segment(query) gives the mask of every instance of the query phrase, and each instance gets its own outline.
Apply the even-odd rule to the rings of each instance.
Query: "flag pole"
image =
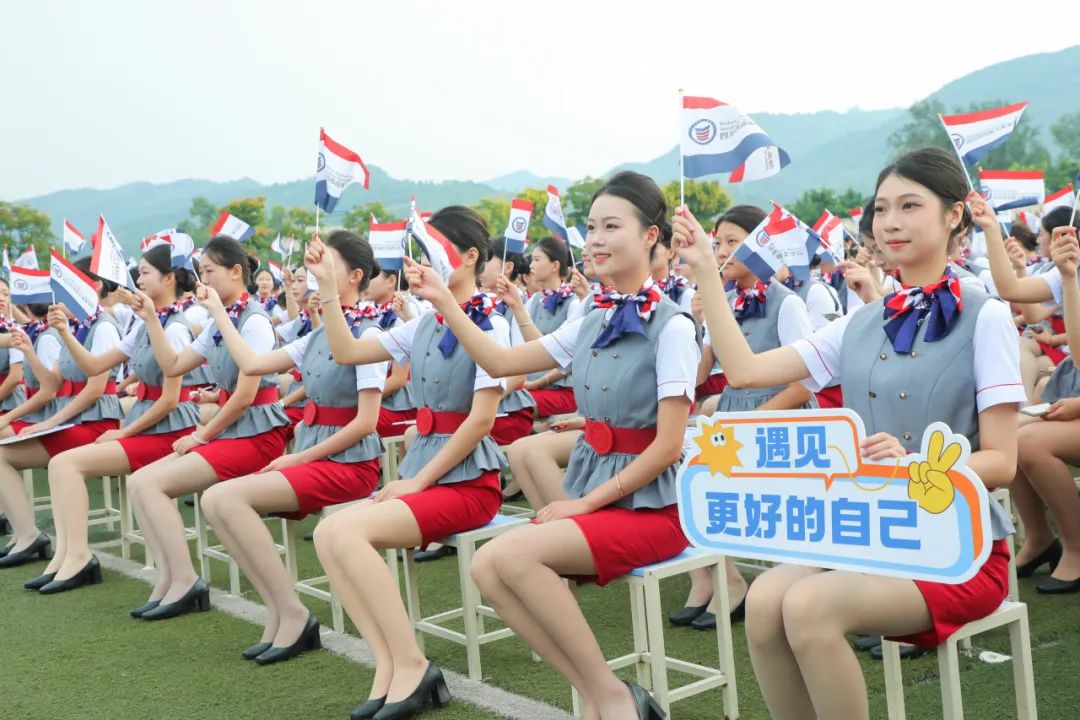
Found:
[[[318,235],[319,231],[320,207],[317,203],[316,207],[315,230],[315,234]]]
[[[680,196],[680,206],[685,205],[685,187],[684,160],[682,150],[682,142],[681,137],[682,129],[683,89],[679,87],[678,91],[679,97],[678,120],[678,125],[679,131],[677,135],[678,140],[677,147],[679,155],[679,174]]]
[[[943,114],[939,113],[938,117],[947,136],[950,145],[953,149],[960,163],[961,168],[963,171],[969,187],[970,191],[975,192],[975,188],[967,166],[959,151],[958,146],[954,143],[949,135],[948,126],[944,123]]]

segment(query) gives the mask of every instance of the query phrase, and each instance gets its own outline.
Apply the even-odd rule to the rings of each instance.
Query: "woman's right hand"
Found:
[[[307,247],[304,260],[306,269],[315,276],[320,290],[327,292],[329,297],[337,293],[337,284],[334,258],[328,251],[327,246],[322,242],[317,233],[313,233],[311,242]]]
[[[1014,269],[1018,271],[1027,269],[1027,257],[1021,244],[1014,237],[1008,237],[1005,242],[1005,248],[1007,252]]]
[[[575,294],[579,299],[583,300],[588,296],[591,291],[588,279],[575,267],[571,271],[571,278],[570,283]]]
[[[1078,242],[1076,229],[1070,225],[1055,227],[1051,239],[1051,257],[1063,278],[1076,278],[1078,259],[1080,255],[1080,246]]]
[[[677,249],[678,253],[694,270],[698,278],[703,277],[711,271],[715,272],[717,266],[715,257],[710,240],[707,234],[688,208],[684,205],[676,209],[672,222],[673,233],[672,246]]]
[[[703,298],[701,293],[695,293],[691,299],[691,308],[692,314],[697,324],[700,326],[704,324],[704,315]]]
[[[66,331],[70,332],[70,328],[67,316],[62,307],[54,304],[49,307],[47,318],[47,322],[50,328],[62,333]]]
[[[139,318],[148,323],[154,318],[155,312],[154,303],[142,290],[135,292],[131,305],[132,309]]]
[[[395,313],[405,322],[411,321],[413,313],[411,305],[407,299],[405,291],[398,291],[394,293],[393,304],[393,308]]]
[[[452,295],[440,276],[434,269],[416,262],[406,256],[403,260],[405,267],[407,281],[411,291],[415,296],[432,303],[437,309],[444,310],[456,304]]]
[[[521,297],[516,285],[511,282],[507,276],[503,275],[498,278],[496,284],[496,296],[502,301],[512,310],[519,308],[521,305]]]
[[[24,353],[32,348],[32,344],[28,335],[21,327],[15,327],[10,330],[12,336],[11,343],[11,348],[18,350]]]
[[[197,300],[203,308],[207,310],[210,315],[216,317],[220,317],[225,311],[223,304],[217,292],[211,286],[203,285],[201,282],[196,284],[195,296]]]

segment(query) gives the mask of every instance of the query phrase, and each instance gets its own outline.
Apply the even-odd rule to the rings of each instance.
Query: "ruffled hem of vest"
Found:
[[[718,400],[717,412],[738,412],[753,411],[783,390],[786,386],[744,389],[727,386]],[[799,409],[815,409],[819,407],[815,397],[811,395],[810,399]]]
[[[498,410],[499,414],[506,414],[527,408],[536,408],[536,402],[530,393],[524,390],[516,390],[501,400]]]
[[[340,452],[323,459],[343,463],[355,463],[371,460],[381,455],[381,444],[377,435],[373,433],[363,438],[360,442]],[[321,425],[309,426],[302,422],[296,426],[293,454],[302,452],[326,440],[340,430],[341,426],[333,426]]]
[[[563,488],[569,498],[581,498],[623,470],[640,456],[636,454],[612,453],[600,456],[581,436],[577,441],[573,449],[563,482]],[[676,473],[682,459],[678,463],[671,465],[650,483],[632,494],[617,501],[615,505],[630,509],[656,509],[666,507],[677,502],[676,485]]]
[[[457,465],[438,480],[438,484],[450,484],[476,479],[486,472],[494,470],[500,471],[508,466],[506,459],[498,446],[489,436],[485,436],[477,447]],[[417,435],[399,466],[399,475],[403,478],[413,477],[432,460],[452,435],[446,434],[432,434],[427,436]]]
[[[9,411],[26,401],[25,400],[25,389],[22,385],[17,385],[11,394],[0,403],[0,411]]]
[[[192,403],[181,403],[164,418],[153,426],[139,434],[150,435],[175,432],[196,426],[200,419],[198,407]],[[154,401],[150,400],[140,400],[134,404],[122,423],[122,427],[128,427],[137,419],[146,413],[149,408],[153,405]]]
[[[288,425],[289,421],[279,401],[266,404],[247,407],[238,420],[218,435],[216,439],[232,439],[257,436],[276,428]]]
[[[108,419],[122,420],[123,414],[119,401],[115,395],[101,397],[90,407],[81,413],[78,417],[68,421],[75,424]],[[71,402],[72,397],[54,399],[57,411]]]
[[[1050,403],[1065,398],[1080,396],[1080,376],[1071,357],[1068,357],[1061,362],[1050,377],[1042,393],[1043,400]]]

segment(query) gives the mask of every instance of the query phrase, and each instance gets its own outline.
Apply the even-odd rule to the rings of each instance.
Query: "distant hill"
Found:
[[[757,203],[790,201],[811,187],[868,189],[880,168],[889,160],[888,137],[907,122],[906,108],[884,110],[787,114],[754,113],[754,118],[792,157],[791,165],[771,179],[726,187],[737,201]],[[88,189],[66,190],[21,201],[50,214],[58,237],[64,216],[86,233],[94,229],[98,212],[105,213],[114,231],[130,251],[136,247],[139,238],[185,219],[192,199],[201,195],[219,206],[239,197],[265,196],[268,205],[310,206],[314,198],[311,178],[266,186],[246,178],[222,183],[194,179],[161,184],[137,182],[106,190]],[[1047,128],[1061,116],[1080,108],[1080,45],[1057,52],[1026,56],[984,68],[949,83],[931,95],[950,109],[996,99],[1030,102],[1022,123],[1039,127],[1043,143],[1056,150]],[[523,169],[482,182],[462,181],[426,182],[394,178],[381,168],[373,167],[370,192],[347,192],[335,215],[343,214],[353,206],[381,200],[393,213],[404,214],[413,195],[421,199],[424,208],[434,209],[452,203],[471,204],[485,197],[514,194],[525,187],[543,187],[550,183],[564,189],[572,180],[556,177],[542,177]],[[624,163],[598,175],[606,176],[620,169],[635,169],[662,183],[678,178],[678,150],[674,147],[662,156],[645,161]]]

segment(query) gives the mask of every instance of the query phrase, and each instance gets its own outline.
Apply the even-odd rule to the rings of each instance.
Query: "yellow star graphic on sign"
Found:
[[[700,453],[691,461],[690,465],[707,465],[713,474],[720,474],[729,477],[734,469],[741,466],[738,456],[738,452],[744,446],[735,437],[734,427],[722,427],[720,421],[712,425],[702,424],[702,434],[694,440],[700,448]]]

